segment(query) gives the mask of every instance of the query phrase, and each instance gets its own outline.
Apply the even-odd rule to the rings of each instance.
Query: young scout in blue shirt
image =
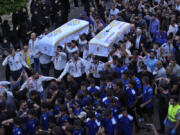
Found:
[[[100,126],[100,123],[96,120],[94,112],[89,112],[88,116],[89,114],[89,118],[87,119],[86,126],[86,135],[96,135],[97,132]]]
[[[141,98],[142,103],[140,104],[140,108],[142,108],[144,117],[147,122],[151,122],[152,119],[151,118],[153,111],[153,100],[152,102],[153,94],[153,90],[150,84],[149,83],[149,77],[145,76],[142,78],[143,86],[142,91],[142,95],[138,98]]]
[[[117,119],[114,119],[116,118],[112,116],[112,114],[111,110],[107,109],[105,112],[104,117],[102,120],[102,124],[103,126],[106,130],[108,135],[118,135],[118,123]]]
[[[19,118],[15,118],[14,120],[13,131],[13,135],[23,135],[23,131],[21,127],[22,122],[21,118],[17,117]]]
[[[49,124],[48,113],[48,104],[45,102],[41,104],[41,114],[40,121],[40,125],[42,129],[43,130],[48,131]]]
[[[134,129],[135,129],[133,117],[127,113],[127,109],[126,108],[122,108],[122,114],[119,114],[118,118],[120,127],[120,135],[134,135]]]
[[[28,134],[31,135],[36,135],[36,129],[38,125],[38,120],[36,118],[36,114],[35,110],[30,110],[28,113],[28,117],[26,122],[27,130]]]

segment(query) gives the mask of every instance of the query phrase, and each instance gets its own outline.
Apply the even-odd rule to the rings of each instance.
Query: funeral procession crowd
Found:
[[[30,4],[30,9],[23,7],[19,10],[12,13],[11,22],[0,17],[0,63],[3,68],[0,72],[4,76],[0,83],[0,135],[154,135],[180,135],[180,0],[32,0]],[[82,7],[83,11],[69,26],[69,15],[72,10]],[[75,26],[77,29],[84,30],[78,25],[81,21],[88,24],[84,33],[75,31]],[[53,43],[57,36],[56,46],[50,46],[49,43]],[[119,24],[123,24],[117,30],[115,26]],[[93,39],[98,43],[90,44]],[[42,44],[40,44],[43,39],[48,39]],[[50,49],[55,49],[49,54]],[[127,31],[123,26],[127,26]]]

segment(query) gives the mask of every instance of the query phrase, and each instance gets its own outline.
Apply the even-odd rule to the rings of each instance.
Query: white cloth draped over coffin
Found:
[[[38,45],[40,52],[41,52],[45,54],[50,56],[54,56],[55,55],[55,51],[57,46],[61,45],[61,46],[72,41],[73,40],[77,40],[81,34],[82,35],[84,33],[88,34],[89,30],[89,22],[82,20],[76,19],[74,19],[70,21],[61,26],[47,35],[43,37],[43,38],[39,40],[39,47]]]
[[[114,43],[118,43],[121,40],[123,40],[125,34],[129,33],[130,31],[131,24],[129,23],[124,22],[115,20],[113,21],[99,33],[92,39],[89,42],[89,54],[92,54],[100,56],[107,57],[109,53],[110,49],[111,50]]]

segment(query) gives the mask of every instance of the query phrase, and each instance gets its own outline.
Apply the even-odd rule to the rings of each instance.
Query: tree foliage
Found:
[[[0,15],[8,14],[15,11],[20,9],[21,7],[25,6],[25,5],[27,2],[27,0],[0,0]]]

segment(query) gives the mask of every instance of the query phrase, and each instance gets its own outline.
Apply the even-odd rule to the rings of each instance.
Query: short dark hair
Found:
[[[178,101],[178,96],[177,95],[173,95],[169,98],[172,99],[177,103]]]
[[[142,79],[144,82],[148,84],[149,82],[149,77],[148,76],[144,76]]]

